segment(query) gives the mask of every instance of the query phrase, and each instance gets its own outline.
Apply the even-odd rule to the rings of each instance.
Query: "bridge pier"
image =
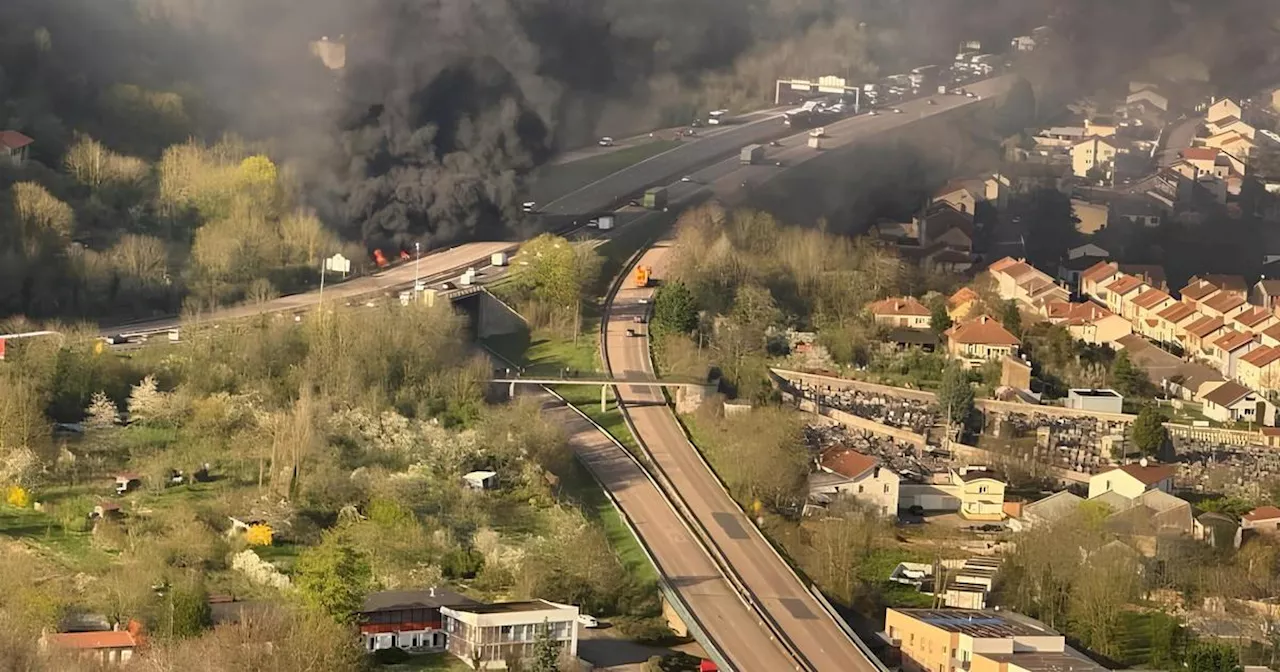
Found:
[[[601,385],[600,406],[600,410],[602,414],[607,413],[607,397],[608,385]]]
[[[509,385],[509,398],[514,400],[516,392],[516,382],[512,381]]]

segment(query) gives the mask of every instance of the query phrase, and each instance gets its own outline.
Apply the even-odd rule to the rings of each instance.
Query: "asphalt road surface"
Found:
[[[924,98],[899,104],[900,115],[883,109],[875,117],[864,113],[825,126],[827,150],[810,149],[805,145],[809,131],[794,133],[784,124],[780,115],[738,125],[695,142],[685,144],[616,172],[542,207],[540,212],[555,216],[580,216],[612,210],[639,196],[646,188],[675,180],[693,171],[690,176],[701,181],[715,179],[739,167],[738,151],[748,144],[766,144],[771,140],[782,138],[780,148],[768,147],[763,164],[751,167],[749,177],[779,170],[771,163],[780,159],[786,164],[802,161],[818,153],[903,126],[914,121],[976,103],[981,100],[954,94],[929,96],[937,104],[929,105]],[[966,89],[986,100],[1006,91],[1015,79],[1011,74],[966,85]],[[736,192],[740,185],[732,184],[730,188]],[[675,190],[669,196],[676,201]]]
[[[707,635],[724,653],[737,672],[772,671],[784,672],[795,669],[795,664],[756,616],[741,600],[703,548],[692,536],[684,522],[638,464],[620,447],[571,409],[543,391],[537,396],[544,401],[543,414],[566,429],[571,447],[587,467],[615,498],[625,515],[632,521],[656,562],[658,571],[687,604]]]
[[[628,407],[637,437],[647,448],[657,468],[661,470],[736,573],[749,588],[756,601],[815,670],[835,672],[870,672],[876,669],[775,552],[721,486],[686,437],[659,389],[620,385],[620,402]],[[648,309],[640,300],[651,297],[654,289],[623,287],[615,297],[607,322],[608,368],[614,376],[652,375],[647,336],[630,337],[626,332],[634,326],[632,318]],[[657,278],[662,276],[667,249],[659,245],[644,254],[640,262],[653,268]],[[746,669],[773,670],[778,668],[754,665]],[[724,649],[734,651],[732,643],[719,642]]]

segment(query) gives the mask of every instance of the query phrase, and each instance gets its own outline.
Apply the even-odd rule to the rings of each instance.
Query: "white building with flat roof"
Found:
[[[474,651],[478,650],[482,668],[488,670],[506,669],[506,659],[513,654],[525,659],[533,657],[537,640],[544,628],[560,645],[562,657],[569,659],[576,658],[578,644],[577,621],[579,610],[576,606],[558,604],[544,600],[527,601],[477,605],[446,606],[440,609],[448,639],[447,650],[471,666]]]

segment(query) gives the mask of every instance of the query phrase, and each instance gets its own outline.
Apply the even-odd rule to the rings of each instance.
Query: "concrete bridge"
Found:
[[[708,381],[691,378],[674,378],[657,380],[651,378],[629,377],[609,377],[591,374],[585,377],[563,376],[515,376],[507,375],[491,378],[488,382],[495,384],[507,384],[509,396],[515,397],[516,385],[521,384],[544,386],[571,385],[600,386],[601,412],[607,412],[608,390],[616,386],[624,386],[674,389],[677,409],[696,408],[705,399],[716,392],[718,388],[718,381]]]

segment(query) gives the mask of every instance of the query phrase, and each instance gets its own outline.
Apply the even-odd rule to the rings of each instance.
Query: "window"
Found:
[[[863,484],[859,484],[858,488],[858,492],[859,494],[863,494],[865,489]]]
[[[988,487],[986,486],[979,486],[978,490],[978,494],[986,494],[988,491]]]
[[[887,482],[883,486],[883,492],[886,494],[890,493],[890,486]]]

